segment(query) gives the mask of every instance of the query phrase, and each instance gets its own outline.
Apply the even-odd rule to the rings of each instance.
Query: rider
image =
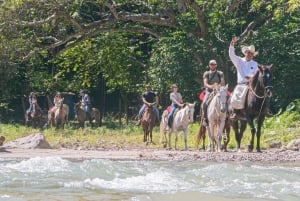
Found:
[[[29,121],[31,112],[37,110],[35,109],[40,109],[40,108],[37,103],[37,101],[36,94],[33,92],[32,91],[29,95],[29,105],[30,105],[26,112],[27,116],[26,114],[26,119],[27,123]]]
[[[142,95],[142,100],[144,104],[143,105],[139,111],[138,116],[138,120],[136,124],[136,126],[140,125],[141,123],[141,118],[144,111],[146,107],[146,103],[148,105],[153,105],[153,110],[156,115],[156,118],[159,123],[159,112],[157,108],[158,101],[158,97],[155,93],[151,91],[151,89],[150,85],[146,85],[146,90]]]
[[[89,120],[91,121],[91,104],[89,95],[87,93],[86,94],[84,90],[80,90],[79,94],[82,98],[81,100],[81,104],[84,108],[85,110]]]
[[[208,125],[207,110],[208,104],[207,102],[210,95],[216,87],[220,84],[223,86],[225,85],[224,75],[222,71],[218,71],[217,68],[217,64],[216,60],[210,60],[209,63],[209,70],[203,73],[203,81],[205,89],[206,87],[205,96],[202,105],[203,113],[204,117],[204,121],[206,125]]]
[[[235,49],[234,47],[238,40],[238,38],[237,37],[233,37],[230,44],[229,49],[229,56],[232,62],[236,68],[237,70],[237,85],[234,90],[233,94],[235,94],[236,90],[238,90],[238,86],[242,92],[242,88],[246,88],[250,78],[254,76],[258,70],[258,66],[257,62],[253,60],[254,56],[256,56],[258,53],[253,45],[247,46],[242,47],[242,52],[245,56],[243,58],[236,55],[235,53]],[[240,110],[234,108],[234,110],[230,117],[232,119],[238,119],[243,117],[245,115],[241,114],[245,112],[242,110],[244,109]]]
[[[64,99],[62,97],[60,92],[57,92],[53,100],[54,104],[54,106],[55,107],[51,108],[51,111],[54,115],[54,113],[59,106],[59,104],[61,104],[62,103]]]
[[[178,109],[179,105],[181,108],[184,104],[183,103],[181,94],[178,91],[178,86],[175,84],[174,83],[171,87],[170,99],[172,103],[171,106],[171,110],[168,116],[168,124],[169,128],[171,128],[173,119],[173,115],[177,107]]]

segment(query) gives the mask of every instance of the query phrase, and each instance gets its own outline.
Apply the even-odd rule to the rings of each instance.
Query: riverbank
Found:
[[[0,148],[0,159],[26,158],[39,157],[59,157],[67,159],[76,159],[80,160],[89,159],[100,159],[123,160],[150,160],[173,161],[209,161],[213,162],[234,161],[240,162],[245,161],[268,162],[300,162],[300,151],[283,150],[277,149],[263,150],[262,153],[249,153],[245,151],[238,152],[231,150],[228,152],[215,153],[203,151],[195,150],[182,151],[176,150],[154,149],[146,148],[119,150],[87,150],[65,149],[10,149]]]

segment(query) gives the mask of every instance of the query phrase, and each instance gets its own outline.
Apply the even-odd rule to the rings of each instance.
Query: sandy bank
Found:
[[[46,157],[59,157],[69,159],[101,159],[124,160],[163,160],[168,161],[172,160],[177,161],[250,161],[273,162],[300,162],[300,152],[298,151],[283,150],[273,149],[269,150],[265,150],[261,153],[249,153],[245,151],[239,152],[232,151],[219,153],[214,153],[202,151],[195,150],[183,151],[174,150],[156,149],[140,149],[118,150],[85,150],[63,149],[8,149],[0,148],[0,159],[17,158]]]

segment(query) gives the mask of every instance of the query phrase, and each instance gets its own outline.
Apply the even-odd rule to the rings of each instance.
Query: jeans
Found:
[[[177,107],[178,109],[178,105],[177,104],[173,104],[172,102],[171,109],[171,110],[168,116],[168,125],[170,128],[173,120],[173,115],[176,109]]]
[[[146,104],[143,104],[143,105],[139,111],[138,116],[138,120],[140,120],[144,111],[146,107]],[[157,121],[159,121],[159,111],[156,106],[154,106],[152,107],[154,112],[156,116]]]
[[[91,105],[89,104],[85,104],[87,105],[84,105],[85,110],[89,118],[91,118]]]

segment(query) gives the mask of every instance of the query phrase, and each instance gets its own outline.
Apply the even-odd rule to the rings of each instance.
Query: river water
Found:
[[[27,159],[0,159],[0,200],[26,201],[39,200],[70,200],[79,201],[94,200],[155,201],[159,200],[176,201],[202,200],[217,201],[266,201],[273,200],[300,201],[300,164],[290,163],[273,163],[266,164],[245,162],[239,163],[235,162],[221,163],[196,162],[184,161],[180,162],[176,161],[120,161],[99,159],[87,160],[68,160],[57,157],[36,157]]]

